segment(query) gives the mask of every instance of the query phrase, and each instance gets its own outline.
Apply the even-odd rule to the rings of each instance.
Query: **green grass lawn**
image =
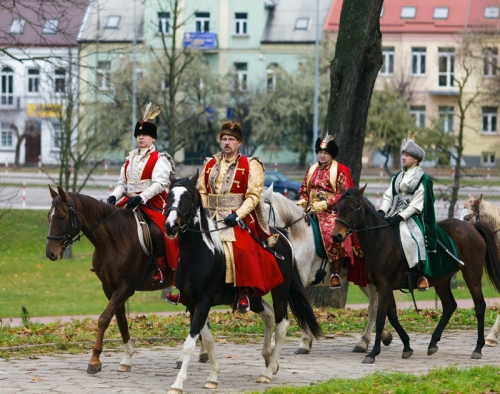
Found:
[[[0,318],[20,317],[22,305],[26,307],[32,317],[49,316],[99,314],[104,310],[107,300],[101,288],[101,284],[96,275],[89,271],[93,251],[93,247],[86,238],[73,245],[73,259],[65,259],[54,262],[45,257],[45,245],[48,226],[46,211],[30,210],[11,210],[0,219]],[[160,290],[156,292],[138,292],[129,300],[128,307],[129,313],[140,313],[183,310],[182,306],[171,306],[163,301]],[[367,299],[356,286],[349,285],[347,303],[366,303]],[[458,277],[458,287],[454,292],[456,298],[471,298],[461,277]],[[415,292],[417,300],[434,300],[434,289],[427,292]],[[484,278],[484,292],[486,297],[499,297]],[[410,297],[401,293],[399,301],[411,300]],[[266,299],[270,300],[269,294]]]

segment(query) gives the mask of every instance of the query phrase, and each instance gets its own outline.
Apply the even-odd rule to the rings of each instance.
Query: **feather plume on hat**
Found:
[[[142,121],[141,120],[139,129],[142,129],[142,125],[143,123],[148,121],[148,119],[153,119],[161,112],[160,110],[163,105],[164,104],[160,104],[155,107],[156,108],[151,109],[152,105],[152,102],[149,102],[145,110]]]

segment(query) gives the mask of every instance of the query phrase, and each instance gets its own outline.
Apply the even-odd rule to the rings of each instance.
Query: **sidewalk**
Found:
[[[68,323],[74,320],[81,320],[89,318],[92,319],[98,319],[100,315],[77,315],[73,316],[58,316],[36,317],[32,317],[29,321],[46,324],[58,321],[62,323]],[[416,300],[418,309],[432,309],[436,308],[436,301],[420,301]],[[467,309],[473,308],[474,306],[472,299],[459,299],[461,300],[456,300],[458,308]],[[22,318],[1,318],[3,324],[8,324],[13,327],[22,325]],[[170,316],[181,312],[157,312],[153,313],[130,314],[130,317],[141,316],[145,315]],[[346,304],[346,309],[351,309],[356,310],[368,308],[368,304]],[[398,309],[414,308],[413,302],[409,301],[402,302],[397,302]],[[500,298],[486,298],[485,301],[487,306],[493,306],[495,303],[500,305]],[[441,303],[438,299],[437,304],[437,308],[442,309]]]

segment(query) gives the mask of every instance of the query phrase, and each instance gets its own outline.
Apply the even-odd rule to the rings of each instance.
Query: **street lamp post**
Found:
[[[318,115],[319,77],[319,0],[316,0],[316,27],[315,50],[315,64],[314,87],[314,107],[313,128],[312,151],[311,163],[315,162],[314,161],[315,155],[315,143],[318,137]]]

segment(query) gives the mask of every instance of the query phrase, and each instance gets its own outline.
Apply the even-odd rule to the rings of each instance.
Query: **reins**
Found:
[[[94,230],[108,220],[118,212],[121,210],[118,209],[98,223],[86,231],[78,235],[73,238],[71,235],[71,229],[77,228],[77,221],[76,214],[73,207],[70,196],[69,194],[67,195],[69,202],[64,204],[69,206],[70,216],[70,221],[68,230],[66,235],[58,236],[48,235],[46,239],[64,240],[64,248],[73,243],[79,241],[89,233]]]

